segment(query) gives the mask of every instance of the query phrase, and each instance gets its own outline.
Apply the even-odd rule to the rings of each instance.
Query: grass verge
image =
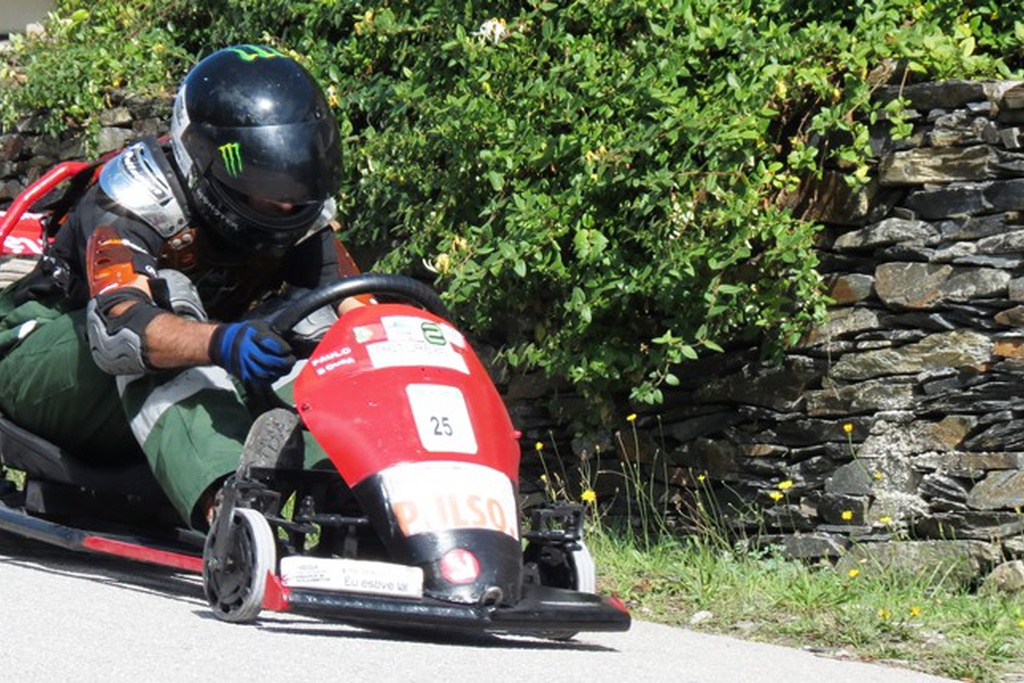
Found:
[[[588,534],[588,543],[598,564],[602,591],[617,594],[628,604],[636,618],[746,639],[804,648],[836,657],[893,664],[936,675],[979,683],[998,683],[1024,671],[1024,597],[974,592],[909,573],[856,571],[844,576],[829,565],[812,565],[783,559],[771,551],[755,554],[700,540],[666,540],[638,547],[635,538],[600,528]]]

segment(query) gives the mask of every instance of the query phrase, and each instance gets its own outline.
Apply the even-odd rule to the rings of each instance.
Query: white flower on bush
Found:
[[[507,38],[509,34],[505,19],[491,19],[484,22],[473,35],[494,44],[499,43]]]

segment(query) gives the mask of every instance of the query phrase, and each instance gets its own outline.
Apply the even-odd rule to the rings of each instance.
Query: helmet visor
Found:
[[[320,204],[337,192],[339,184],[338,171],[340,154],[335,126],[325,119],[298,123],[252,127],[224,128],[206,131],[202,138],[216,148],[209,150],[210,165],[205,174],[238,196],[255,198],[279,204],[301,205]]]

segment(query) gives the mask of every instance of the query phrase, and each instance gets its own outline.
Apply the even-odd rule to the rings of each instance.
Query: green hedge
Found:
[[[634,401],[656,402],[690,359],[734,343],[757,343],[770,353],[794,342],[825,309],[813,246],[817,227],[795,220],[777,201],[779,194],[826,167],[844,168],[855,183],[870,175],[868,125],[878,120],[868,74],[887,60],[897,60],[907,79],[1006,77],[1019,67],[1023,33],[1020,2],[828,2],[673,0],[599,0],[564,2],[214,0],[204,4],[134,0],[61,0],[51,39],[24,43],[18,49],[20,88],[5,87],[0,97],[2,117],[43,104],[86,124],[111,86],[143,90],[160,83],[172,87],[190,60],[226,43],[265,41],[300,57],[327,87],[345,135],[346,175],[340,199],[347,243],[384,247],[377,267],[433,276],[465,327],[500,343],[515,368],[535,368],[572,382],[593,398],[631,387]],[[905,133],[896,102],[886,118]]]

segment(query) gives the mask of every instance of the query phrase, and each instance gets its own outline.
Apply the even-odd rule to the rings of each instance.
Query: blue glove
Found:
[[[270,383],[288,373],[294,365],[296,360],[288,343],[272,331],[266,322],[257,320],[218,325],[213,334],[209,348],[209,354],[213,363],[222,367],[245,382],[259,382]]]

